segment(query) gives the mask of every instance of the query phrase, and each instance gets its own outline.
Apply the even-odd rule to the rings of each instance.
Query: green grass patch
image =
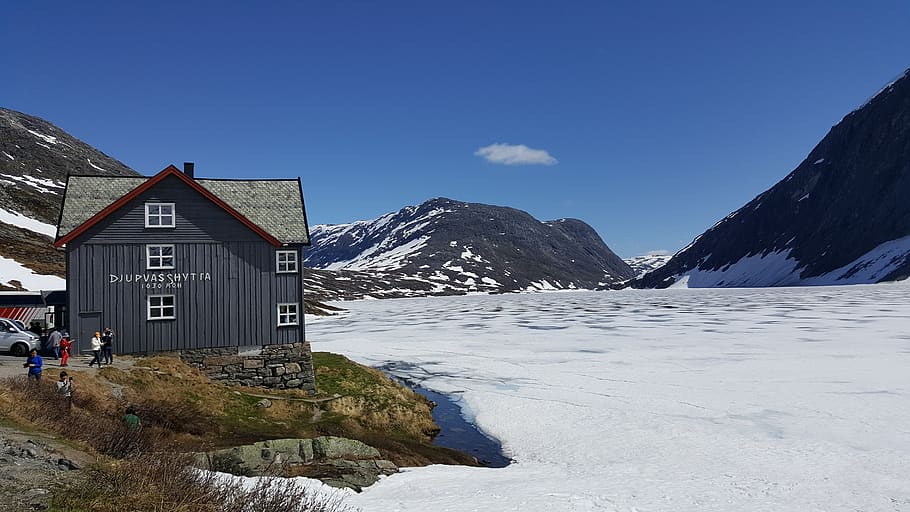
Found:
[[[349,396],[364,396],[371,395],[371,391],[389,386],[390,380],[380,372],[357,364],[341,355],[324,352],[313,352],[313,363],[316,374],[316,386],[321,395],[332,395],[337,394]]]

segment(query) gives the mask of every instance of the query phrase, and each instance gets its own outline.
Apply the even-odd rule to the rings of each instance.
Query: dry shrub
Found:
[[[100,512],[118,512],[124,509],[123,498],[128,497],[128,510],[139,512],[151,511],[202,512],[353,512],[336,496],[322,496],[300,486],[293,480],[261,478],[253,487],[245,487],[232,479],[225,479],[214,473],[200,471],[192,467],[192,456],[169,453],[149,453],[139,455],[128,460],[93,468],[88,476],[89,486],[72,489],[55,497],[53,505],[62,510],[90,510]]]
[[[166,435],[159,429],[146,429],[136,432],[128,429],[116,411],[104,411],[103,407],[93,395],[74,393],[72,409],[68,407],[66,399],[56,391],[54,382],[43,381],[39,385],[21,378],[12,377],[0,381],[0,386],[8,390],[11,397],[17,405],[13,411],[16,416],[42,428],[62,435],[67,438],[84,442],[98,452],[107,455],[121,458],[150,450],[154,447],[162,448]]]
[[[150,399],[140,399],[133,403],[145,426],[155,426],[165,430],[200,435],[208,432],[218,427],[213,420],[202,414],[198,407],[186,402],[171,402],[148,398]]]

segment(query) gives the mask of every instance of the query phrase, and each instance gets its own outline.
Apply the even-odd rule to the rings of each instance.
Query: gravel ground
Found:
[[[69,446],[57,438],[41,434],[23,432],[6,427],[0,427],[0,512],[15,512],[46,509],[54,493],[59,492],[67,485],[77,483],[81,473],[80,469],[93,462],[92,456]]]

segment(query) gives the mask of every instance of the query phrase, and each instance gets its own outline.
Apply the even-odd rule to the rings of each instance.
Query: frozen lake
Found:
[[[349,311],[340,318],[308,318],[307,337],[316,351],[338,352],[370,366],[397,366],[400,377],[419,382],[422,386],[458,397],[470,419],[499,440],[514,464],[500,469],[437,466],[404,470],[347,499],[365,511],[652,511],[656,510],[781,511],[910,511],[910,283],[892,285],[774,289],[587,292],[341,302]]]

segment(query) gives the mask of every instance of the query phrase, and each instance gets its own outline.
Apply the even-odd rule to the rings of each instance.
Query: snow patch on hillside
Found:
[[[28,175],[17,176],[6,174],[0,174],[3,178],[32,187],[43,193],[60,194],[60,192],[50,189],[65,189],[65,184],[53,180],[38,178]]]
[[[62,290],[66,288],[66,283],[64,279],[56,276],[38,274],[14,260],[0,256],[0,283],[9,286],[14,286],[13,281],[18,281],[23,289],[35,291],[46,290]]]
[[[56,236],[56,227],[36,220],[16,212],[13,212],[0,208],[0,222],[23,228],[48,237],[53,238]]]
[[[88,164],[92,167],[96,169],[101,171],[108,172],[107,170],[99,166],[94,164],[91,160],[92,159],[87,159]]]
[[[435,208],[425,214],[398,225],[391,224],[397,214],[387,214],[373,221],[358,221],[349,224],[323,225],[312,226],[311,238],[318,239],[320,243],[325,245],[337,243],[344,238],[348,245],[355,246],[366,240],[377,239],[378,241],[352,258],[317,267],[329,270],[395,270],[409,263],[409,258],[419,254],[419,250],[426,246],[430,238],[427,234],[404,243],[400,242],[425,231],[433,223],[433,218],[451,211],[443,208]]]
[[[791,249],[759,255],[749,255],[734,263],[717,270],[705,270],[698,268],[676,275],[674,287],[697,288],[728,287],[812,286],[869,284],[878,282],[896,269],[910,257],[910,236],[908,236],[881,244],[851,263],[819,276],[803,278],[799,275],[805,266],[790,256]]]
[[[759,254],[746,256],[734,263],[717,270],[705,270],[697,268],[676,276],[678,287],[683,286],[690,288],[783,286],[796,284],[798,280],[798,261],[789,258],[790,250],[783,251],[765,254]]]
[[[418,254],[420,249],[426,246],[430,237],[424,236],[397,246],[390,246],[387,239],[381,243],[373,246],[349,260],[336,262],[324,267],[329,270],[367,270],[371,269],[384,270],[396,269],[407,262],[408,257]]]
[[[644,255],[623,259],[636,273],[636,277],[640,277],[646,273],[664,266],[668,262],[672,256],[668,251],[659,250],[661,251],[652,251]]]
[[[37,137],[51,144],[58,144],[58,140],[57,137],[49,136],[38,132],[33,130],[27,130],[28,132]]]

